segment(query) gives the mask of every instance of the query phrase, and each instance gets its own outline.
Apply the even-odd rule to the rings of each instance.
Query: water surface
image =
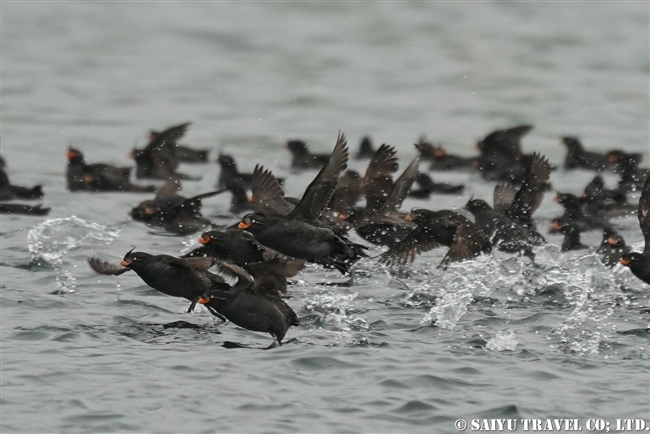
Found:
[[[538,250],[538,264],[501,254],[441,271],[435,268],[445,251],[433,251],[417,259],[410,274],[394,277],[370,260],[361,262],[349,277],[311,266],[291,285],[289,302],[303,323],[290,331],[282,348],[264,351],[271,338],[216,321],[203,309],[186,315],[187,303],[158,294],[133,275],[112,278],[95,275],[84,262],[91,254],[117,261],[132,247],[154,253],[180,254],[193,245],[196,237],[164,237],[128,219],[126,212],[145,195],[67,193],[64,188],[65,148],[71,143],[83,150],[88,160],[128,165],[131,145],[144,142],[145,130],[193,120],[186,142],[232,153],[249,172],[258,161],[288,179],[287,194],[300,195],[314,173],[290,174],[284,140],[303,137],[318,151],[330,152],[340,128],[355,147],[362,134],[398,147],[402,169],[415,154],[412,144],[421,133],[469,156],[476,140],[495,128],[530,122],[536,127],[524,141],[524,150],[544,152],[554,164],[562,164],[561,134],[578,134],[589,148],[649,152],[649,16],[647,3],[617,2],[577,3],[126,3],[13,3],[2,4],[2,150],[14,183],[43,183],[51,215],[47,218],[2,216],[2,251],[2,432],[453,432],[456,418],[532,417],[613,418],[649,417],[648,336],[648,288],[625,270],[606,270],[593,250],[561,255],[553,245]],[[436,179],[469,184],[463,197],[438,197],[428,202],[408,200],[404,207],[460,208],[471,195],[489,200],[494,186],[472,174],[434,174]],[[183,171],[203,176],[202,181],[184,185],[188,196],[211,190],[218,174],[216,166],[183,166]],[[556,171],[551,178],[556,188],[578,193],[591,178],[592,173]],[[226,196],[204,201],[205,214],[228,224]],[[548,195],[537,218],[544,229],[562,210]],[[616,222],[629,243],[642,240],[635,216]],[[584,241],[597,246],[601,235],[590,232]],[[251,348],[228,349],[223,342],[237,342]],[[548,236],[551,244],[559,245],[560,237]]]

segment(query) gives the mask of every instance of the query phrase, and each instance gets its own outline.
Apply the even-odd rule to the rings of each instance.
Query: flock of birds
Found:
[[[285,301],[288,279],[303,270],[306,261],[347,274],[356,262],[367,255],[367,246],[349,240],[348,233],[354,230],[364,241],[389,248],[376,259],[387,267],[405,268],[421,253],[443,246],[449,248],[438,268],[497,250],[535,259],[534,247],[547,243],[532,217],[550,188],[550,173],[554,169],[543,155],[522,153],[520,141],[533,127],[526,125],[495,131],[476,144],[478,154],[474,157],[450,156],[442,146],[436,146],[422,138],[415,145],[419,154],[397,179],[393,179],[399,168],[395,148],[385,144],[375,149],[370,138],[363,138],[355,158],[370,160],[364,175],[348,169],[349,152],[345,135],[339,132],[331,155],[312,154],[302,140],[289,140],[286,145],[292,155],[291,168],[298,170],[320,170],[300,199],[285,196],[282,179],[276,178],[271,171],[258,164],[252,173],[240,173],[232,156],[220,155],[217,161],[221,167],[216,190],[188,198],[179,194],[181,180],[197,179],[176,171],[181,163],[208,163],[209,150],[196,150],[178,143],[190,125],[186,123],[160,131],[150,131],[148,146],[131,152],[136,165],[135,178],[167,181],[161,188],[131,183],[131,167],[116,167],[105,164],[87,164],[80,150],[68,148],[67,187],[69,191],[156,193],[152,199],[144,200],[130,211],[132,219],[174,234],[202,233],[198,241],[203,245],[180,257],[129,251],[118,266],[93,257],[88,261],[93,270],[103,275],[118,275],[132,270],[149,286],[167,295],[190,300],[189,313],[200,303],[219,318],[250,330],[268,332],[280,346],[289,328],[299,324],[297,315]],[[599,250],[607,267],[621,263],[650,285],[650,177],[647,169],[638,168],[643,155],[614,150],[604,153],[586,151],[577,137],[562,137],[567,152],[563,169],[585,169],[597,172],[611,171],[619,175],[618,188],[606,189],[602,176],[596,175],[580,196],[558,192],[555,198],[564,208],[564,214],[553,220],[551,231],[564,234],[561,251],[585,248],[580,239],[581,231],[603,230],[603,238]],[[412,209],[409,213],[400,209],[407,196],[425,200],[435,194],[460,194],[465,186],[435,183],[419,166],[426,161],[430,171],[477,171],[486,181],[496,181],[492,206],[482,199],[470,199],[463,208],[473,216],[473,220],[453,210]],[[0,213],[45,215],[50,209],[12,202],[16,200],[34,200],[43,198],[41,185],[30,188],[10,184],[2,159],[2,182],[0,186]],[[232,195],[230,213],[244,216],[231,226],[217,227],[201,214],[202,199],[227,192]],[[609,220],[636,212],[645,241],[643,253],[632,252]],[[628,202],[627,193],[642,190],[638,206]]]

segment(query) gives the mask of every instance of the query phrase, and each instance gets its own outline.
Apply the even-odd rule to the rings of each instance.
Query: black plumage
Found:
[[[320,169],[326,164],[329,158],[329,154],[311,154],[306,144],[303,140],[289,140],[286,145],[287,149],[291,152],[292,156],[291,168],[298,169]]]
[[[282,259],[275,259],[271,261],[248,265],[246,269],[228,264],[222,264],[222,268],[226,269],[238,279],[231,289],[225,291],[217,288],[206,291],[198,302],[217,312],[233,323],[248,330],[268,333],[281,345],[287,331],[290,327],[299,325],[299,320],[295,312],[281,297],[286,289],[286,278],[278,280],[277,276],[283,275],[277,271],[286,269],[286,265]],[[294,269],[295,273],[299,271],[301,267]]]
[[[565,170],[582,169],[601,171],[613,168],[605,154],[585,150],[579,138],[574,136],[564,136],[561,141],[567,147],[567,153],[564,162],[564,166]]]
[[[410,190],[408,196],[420,199],[428,199],[433,194],[462,194],[465,187],[464,185],[456,185],[445,183],[437,183],[428,175],[424,173],[417,173],[416,182],[420,188]]]
[[[532,247],[546,242],[536,229],[531,215],[538,209],[542,201],[545,188],[550,176],[550,166],[546,158],[538,154],[534,154],[533,160],[524,182],[519,189],[503,184],[496,186],[494,192],[494,208],[490,207],[484,200],[472,199],[464,206],[474,215],[477,224],[484,235],[489,238],[494,246],[500,250],[510,253],[520,253],[533,258]]]
[[[363,246],[351,242],[337,235],[330,229],[321,227],[320,218],[330,201],[338,182],[339,176],[347,166],[348,152],[345,136],[339,133],[335,147],[327,163],[308,187],[299,203],[286,216],[278,215],[277,211],[278,207],[287,205],[284,199],[284,194],[277,191],[273,194],[273,203],[278,202],[279,206],[266,206],[277,214],[269,219],[268,214],[256,213],[246,215],[239,224],[239,228],[251,232],[260,243],[285,255],[335,268],[344,273],[348,272],[350,264],[362,255]],[[254,191],[254,200],[263,201]]]
[[[129,214],[134,220],[142,222],[153,227],[157,227],[176,234],[188,234],[212,228],[212,223],[201,215],[202,199],[221,194],[223,190],[208,192],[188,198],[177,193],[178,184],[174,182],[169,182],[159,190],[153,200],[145,200],[131,210]]]
[[[154,186],[141,186],[130,183],[131,167],[117,167],[105,164],[86,164],[82,153],[78,150],[71,147],[67,150],[68,164],[66,173],[67,185],[67,190],[72,191],[107,192],[107,191],[124,192],[153,192],[157,188]]]
[[[646,283],[650,285],[650,176],[648,176],[645,182],[639,202],[638,210],[637,214],[640,226],[644,239],[644,248],[642,252],[632,252],[624,253],[620,259],[620,263],[625,266],[629,267],[634,275]]]
[[[369,136],[366,136],[361,139],[358,150],[354,158],[357,160],[369,159],[373,157],[375,150],[373,145],[372,140]]]
[[[19,199],[20,200],[37,200],[43,198],[44,194],[41,185],[37,185],[33,187],[25,187],[21,185],[12,185],[3,166],[0,170],[0,201],[7,201]]]
[[[239,183],[246,189],[250,189],[252,184],[253,174],[251,173],[245,173],[239,172],[237,165],[233,157],[229,155],[221,154],[217,160],[217,162],[220,166],[221,170],[217,183],[217,188],[223,188],[235,182]]]
[[[132,151],[132,155],[136,163],[136,179],[153,179],[172,180],[183,179],[192,180],[201,179],[186,175],[176,172],[179,165],[180,161],[177,151],[177,142],[186,132],[191,123],[188,122],[168,128],[162,132],[152,137],[150,141],[144,149]]]
[[[589,247],[581,243],[580,231],[577,225],[572,223],[562,224],[557,219],[553,221],[553,226],[555,230],[561,232],[564,236],[563,241],[561,247],[561,251],[564,252],[575,250],[587,249]]]
[[[120,275],[130,270],[134,271],[149,286],[164,294],[174,297],[185,298],[195,304],[204,293],[213,290],[229,290],[229,286],[221,276],[207,271],[212,267],[217,265],[217,261],[209,257],[178,258],[167,255],[153,255],[143,252],[136,252],[130,251],[124,257],[119,266],[94,258],[88,259],[89,264],[93,270],[100,274],[109,275]]]
[[[441,246],[446,246],[450,248],[438,267],[446,267],[449,263],[469,260],[483,253],[489,253],[491,249],[491,244],[476,225],[465,217],[453,211],[446,210],[434,211],[419,209],[411,211],[407,219],[418,225],[402,240],[389,250],[380,256],[379,262],[388,266],[404,266],[411,262],[420,254]]]

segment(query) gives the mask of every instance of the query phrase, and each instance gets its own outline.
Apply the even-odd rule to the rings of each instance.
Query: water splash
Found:
[[[486,296],[496,289],[503,285],[502,279],[514,282],[510,274],[499,270],[494,271],[494,267],[488,264],[488,257],[474,261],[451,265],[444,273],[432,274],[428,282],[429,290],[434,292],[438,298],[436,303],[420,322],[421,325],[428,325],[434,323],[438,326],[447,329],[454,329],[459,321],[467,312],[470,304],[476,295]],[[422,285],[415,290],[423,290]]]
[[[496,335],[487,341],[485,348],[490,351],[513,351],[517,348],[518,342],[516,336],[513,330],[504,330],[496,333]]]
[[[431,309],[420,322],[421,325],[428,325],[434,323],[439,327],[447,329],[454,329],[459,321],[466,313],[469,305],[473,299],[473,295],[469,288],[466,286],[456,290],[452,290],[445,293],[439,300],[436,306],[432,307]]]
[[[313,299],[308,301],[305,306],[305,310],[314,313],[321,313],[323,316],[320,320],[321,327],[336,334],[338,345],[343,346],[351,346],[367,344],[367,339],[362,333],[370,330],[370,326],[366,320],[351,313],[353,309],[352,303],[359,293],[348,294],[327,293],[325,294],[315,295]]]
[[[181,254],[185,254],[189,252],[194,249],[197,245],[197,240],[198,236],[197,235],[194,235],[187,237],[182,240],[181,243],[183,246],[181,249]]]
[[[81,247],[89,241],[94,241],[88,247],[94,247],[95,242],[99,241],[109,245],[120,233],[119,229],[110,228],[97,223],[91,223],[74,216],[63,218],[49,219],[29,230],[27,235],[28,249],[32,255],[33,260],[43,260],[53,266],[57,272],[57,293],[75,292],[76,282],[69,269],[64,265],[64,259],[71,250]]]

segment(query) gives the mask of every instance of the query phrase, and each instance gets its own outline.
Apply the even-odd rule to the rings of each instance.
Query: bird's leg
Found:
[[[266,350],[273,349],[278,347],[281,346],[281,342],[273,335],[272,334],[273,340],[273,341],[271,345],[268,347],[264,349]]]
[[[224,316],[219,313],[213,308],[207,305],[204,305],[209,311],[212,314],[222,321],[226,326],[229,321]]]
[[[187,313],[190,313],[195,309],[196,305],[197,304],[200,297],[198,297],[193,300],[192,300],[190,305],[187,311]]]

